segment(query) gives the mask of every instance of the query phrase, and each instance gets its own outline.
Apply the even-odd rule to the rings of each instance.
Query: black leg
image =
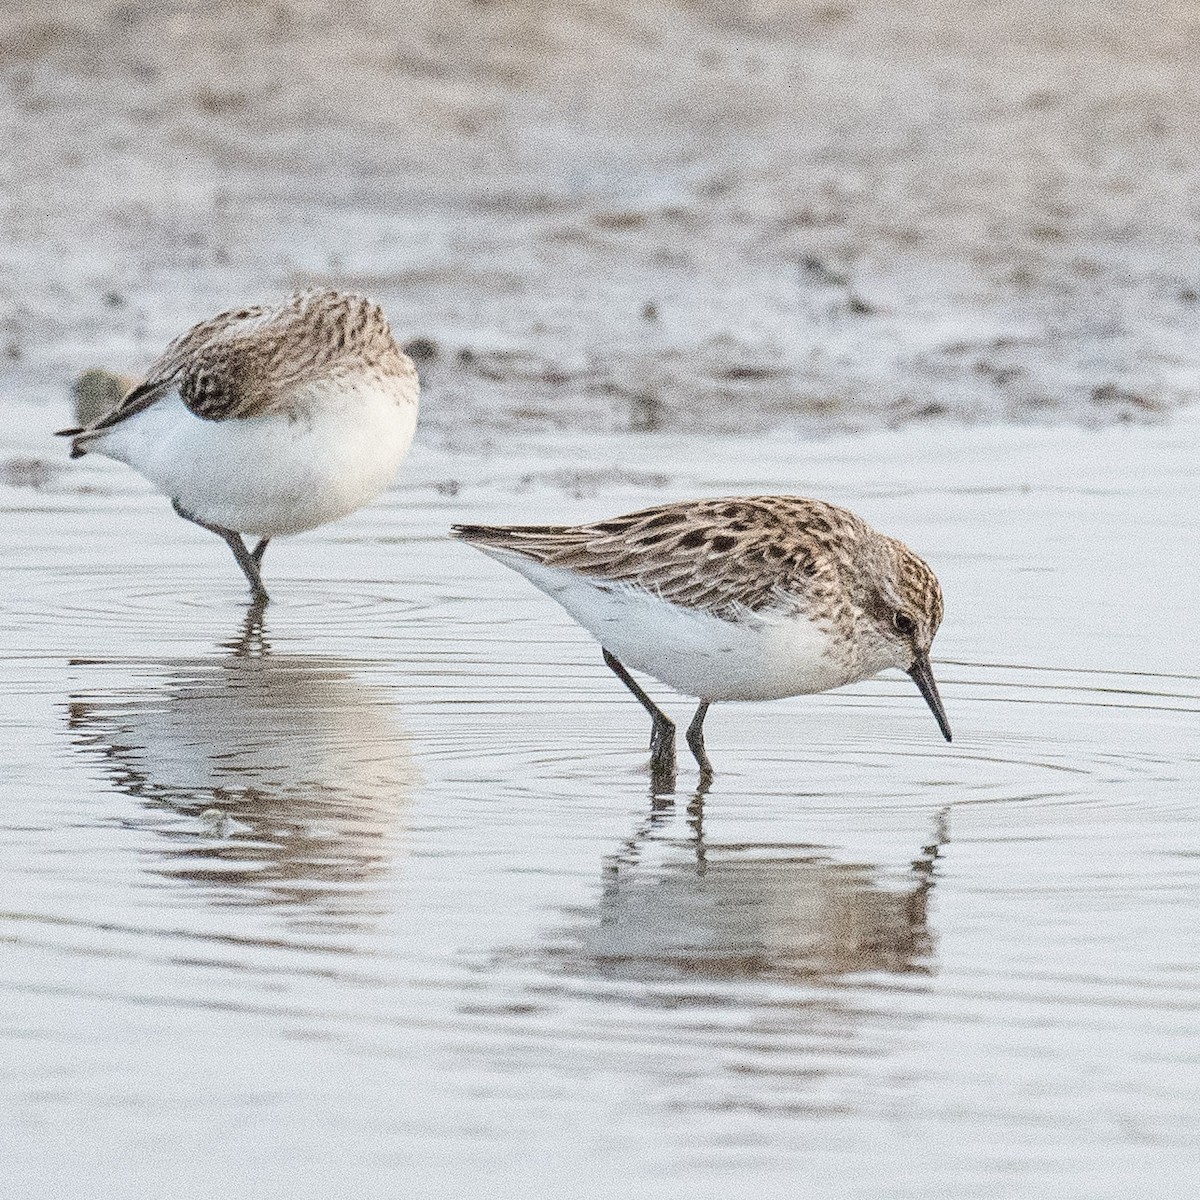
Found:
[[[665,785],[664,790],[673,789],[675,768],[675,726],[668,716],[659,709],[614,655],[604,648],[603,655],[606,663],[636,697],[650,716],[653,722],[650,746],[651,754],[651,771],[657,788],[660,782]]]
[[[262,558],[269,543],[269,538],[264,537],[259,540],[250,555],[255,565],[261,567]]]
[[[713,769],[706,753],[703,734],[703,723],[709,707],[710,701],[702,701],[699,706],[687,730],[686,737],[689,746],[700,768],[700,779],[702,786],[706,786],[713,779]]]
[[[259,606],[265,605],[269,600],[269,596],[262,582],[256,562],[248,551],[240,534],[224,527],[208,523],[187,512],[176,499],[171,501],[174,511],[182,518],[218,535],[226,542],[250,584],[254,605]]]

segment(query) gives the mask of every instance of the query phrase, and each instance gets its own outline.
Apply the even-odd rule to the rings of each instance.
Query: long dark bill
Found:
[[[918,656],[908,671],[930,708],[947,742],[953,741],[951,731],[932,671],[931,664],[927,653]]]

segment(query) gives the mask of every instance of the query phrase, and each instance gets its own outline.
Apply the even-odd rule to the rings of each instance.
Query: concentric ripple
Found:
[[[241,1194],[248,1178],[265,1194],[378,1194],[379,1170],[405,1194],[448,1181],[443,1195],[480,1195],[481,1180],[518,1179],[522,1196],[585,1195],[589,1179],[642,1196],[812,1193],[857,1199],[1066,1195],[1117,1200],[1151,1179],[1158,1195],[1186,1195],[1170,1173],[1198,1144],[1200,888],[1200,675],[1177,647],[1195,595],[1163,585],[1131,602],[1149,541],[1133,503],[1129,528],[1084,512],[1115,491],[1088,492],[1065,517],[1061,483],[1033,493],[975,488],[949,455],[889,483],[893,450],[872,461],[856,446],[826,463],[828,490],[936,552],[950,604],[935,666],[956,740],[947,746],[913,684],[900,673],[826,695],[712,708],[705,730],[717,777],[703,794],[682,738],[674,788],[648,779],[648,721],[582,632],[525,583],[440,536],[450,522],[483,511],[538,522],[585,501],[504,484],[532,462],[479,465],[477,494],[412,495],[267,552],[271,606],[250,614],[230,557],[142,495],[53,498],[3,513],[14,533],[5,602],[0,831],[0,1083],[14,1114],[5,1148],[31,1197],[45,1163],[93,1182],[120,1177],[128,1163],[157,1163],[152,1195]],[[794,445],[733,462],[709,453],[713,471],[794,478]],[[682,729],[692,704],[651,687]],[[596,510],[631,508],[653,496],[597,496]],[[1033,440],[1013,470],[1048,471]]]

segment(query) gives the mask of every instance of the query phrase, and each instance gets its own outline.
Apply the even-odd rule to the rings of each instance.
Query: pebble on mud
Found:
[[[419,366],[435,362],[440,356],[440,349],[437,342],[431,338],[423,336],[418,336],[411,339],[403,345],[403,350],[414,363]]]
[[[1091,392],[1092,403],[1098,406],[1116,406],[1118,410],[1118,419],[1126,419],[1124,415],[1132,410],[1143,412],[1162,412],[1164,407],[1161,401],[1153,397],[1110,383],[1094,386]]]
[[[112,411],[123,398],[137,383],[136,379],[101,368],[94,368],[83,371],[72,387],[76,420],[81,425],[90,425]]]
[[[15,487],[25,487],[39,490],[46,487],[53,477],[61,468],[57,465],[40,458],[19,456],[11,458],[0,464],[0,483]]]
[[[805,254],[799,259],[798,264],[801,275],[805,282],[815,286],[828,286],[845,287],[849,282],[848,276],[829,267],[815,254]]]

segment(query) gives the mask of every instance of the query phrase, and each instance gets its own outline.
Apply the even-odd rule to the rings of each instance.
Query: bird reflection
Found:
[[[271,654],[260,612],[251,612],[222,657],[165,663],[166,674],[146,679],[141,687],[73,696],[67,710],[73,743],[88,756],[97,756],[115,785],[142,805],[125,823],[154,829],[163,839],[156,849],[155,871],[207,888],[215,902],[280,905],[327,927],[354,928],[374,914],[371,884],[387,873],[402,841],[405,814],[418,779],[408,735],[397,726],[387,693],[356,680],[350,664],[334,658]]]
[[[824,847],[806,844],[710,843],[704,831],[704,791],[687,805],[685,837],[670,836],[676,818],[670,798],[658,797],[642,825],[604,864],[604,885],[598,907],[557,946],[564,968],[609,978],[647,981],[770,978],[818,982],[861,972],[932,973],[934,941],[928,922],[928,903],[940,849],[947,839],[946,811],[937,816],[931,839],[899,876],[872,864],[840,861]]]

